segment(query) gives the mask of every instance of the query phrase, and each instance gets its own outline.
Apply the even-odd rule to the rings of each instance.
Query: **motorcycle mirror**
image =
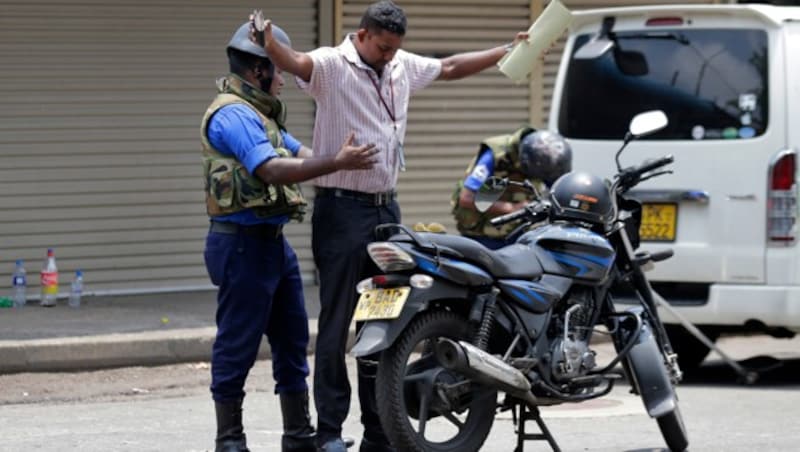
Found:
[[[475,199],[474,201],[476,210],[482,213],[488,211],[491,207],[503,194],[508,184],[506,179],[497,178],[491,175],[481,186],[475,195]]]
[[[669,123],[665,113],[660,110],[652,110],[637,114],[631,121],[629,125],[629,129],[624,138],[623,144],[616,154],[615,159],[618,171],[622,170],[619,160],[620,154],[630,141],[636,138],[650,134],[662,129]]]
[[[660,110],[653,110],[638,114],[630,121],[629,132],[633,138],[636,138],[650,134],[662,129],[667,126],[668,120],[664,112]]]

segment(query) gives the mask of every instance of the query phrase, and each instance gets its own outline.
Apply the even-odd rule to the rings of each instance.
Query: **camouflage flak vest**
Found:
[[[472,173],[482,152],[488,148],[493,152],[494,166],[493,176],[513,180],[520,181],[524,179],[519,162],[519,143],[523,137],[535,130],[529,127],[523,127],[512,134],[490,137],[483,141],[477,154],[472,160],[465,173],[465,178]],[[462,178],[458,183],[451,200],[452,212],[455,218],[457,228],[462,235],[503,239],[521,223],[519,222],[512,222],[499,227],[492,226],[488,221],[494,216],[459,206],[459,198],[464,187]],[[530,201],[534,199],[534,195],[515,187],[509,187],[503,194],[499,201],[511,202]],[[531,181],[537,184],[537,188],[541,188],[542,184],[538,181]]]
[[[290,157],[293,153],[285,148],[278,123],[266,115],[254,104],[234,93],[221,91],[207,109],[202,122],[202,138],[204,181],[207,211],[210,217],[231,214],[246,209],[251,209],[258,218],[265,218],[282,215],[287,215],[291,220],[302,221],[305,211],[306,202],[298,184],[274,185],[267,185],[255,175],[251,175],[239,161],[214,149],[207,137],[207,129],[209,120],[216,111],[225,106],[237,103],[246,105],[258,114],[262,121],[268,138],[280,157]]]

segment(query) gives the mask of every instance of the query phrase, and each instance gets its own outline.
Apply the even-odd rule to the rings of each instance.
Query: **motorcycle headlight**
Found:
[[[414,268],[416,265],[412,257],[405,251],[397,245],[391,242],[374,242],[367,245],[368,253],[377,266],[384,272],[408,270]]]

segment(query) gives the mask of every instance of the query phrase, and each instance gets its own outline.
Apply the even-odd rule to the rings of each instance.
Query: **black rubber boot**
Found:
[[[309,409],[309,398],[307,390],[302,392],[280,394],[280,401],[283,420],[282,452],[316,452],[317,450],[315,443],[316,436],[316,432],[311,423]]]
[[[215,443],[215,452],[249,452],[246,443],[246,439],[242,423],[242,400],[238,400],[227,402],[215,402],[215,407],[217,423],[217,435]]]

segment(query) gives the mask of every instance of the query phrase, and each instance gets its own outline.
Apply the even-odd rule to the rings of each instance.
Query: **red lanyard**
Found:
[[[390,73],[389,76],[390,92],[391,110],[388,104],[382,96],[380,89],[377,83],[369,72],[367,72],[368,77],[372,83],[378,95],[381,102],[385,108],[389,116],[393,122],[396,122],[396,117],[394,111],[395,107],[394,100],[394,93],[392,79]]]

